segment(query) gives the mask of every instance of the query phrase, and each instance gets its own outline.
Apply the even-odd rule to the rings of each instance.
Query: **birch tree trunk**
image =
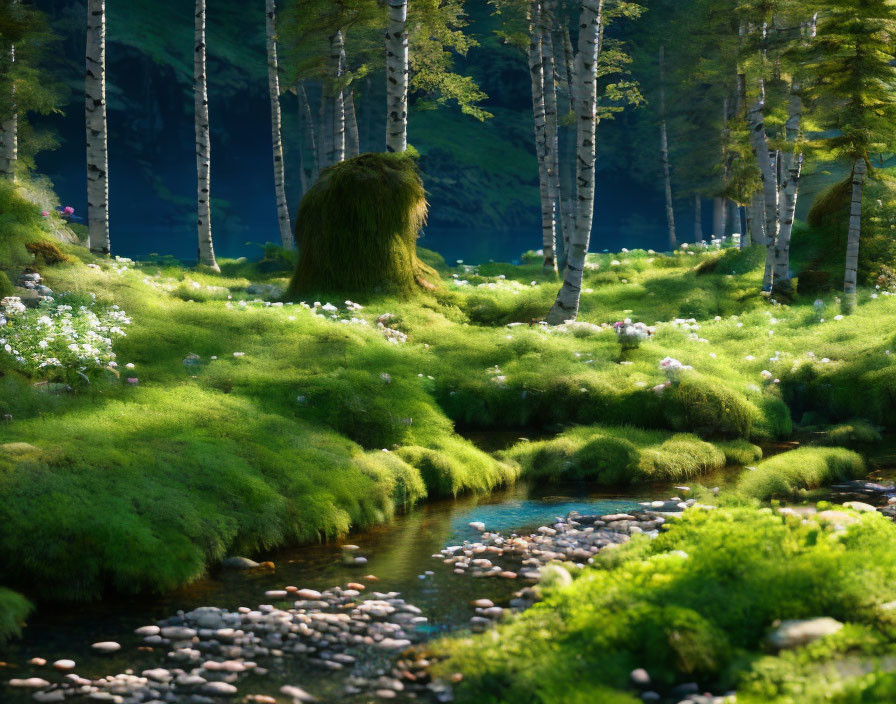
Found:
[[[86,148],[89,244],[90,250],[98,254],[108,254],[110,250],[108,207],[108,140],[106,108],[105,61],[105,0],[87,0],[87,29],[85,90]]]
[[[407,0],[388,0],[389,10],[386,38],[386,83],[387,97],[386,152],[404,152],[407,148],[407,120],[408,98],[409,58],[407,23]]]
[[[210,131],[207,89],[206,50],[206,0],[196,0],[195,9],[194,64],[194,108],[197,172],[197,217],[198,239],[198,264],[220,271],[215,259],[210,220]]]
[[[844,312],[851,313],[856,305],[857,276],[858,260],[861,230],[862,204],[863,189],[867,168],[864,158],[858,158],[854,164],[852,176],[852,195],[845,266],[844,293]]]
[[[752,148],[756,157],[762,180],[764,200],[764,227],[765,243],[767,250],[766,265],[763,283],[763,291],[771,292],[773,279],[774,250],[778,232],[777,201],[777,179],[768,144],[764,121],[764,87],[762,87],[760,97],[749,111],[748,118]]]
[[[302,141],[309,150],[311,157],[311,181],[316,180],[320,169],[320,159],[315,132],[313,117],[303,81],[297,85],[297,95],[299,103],[300,119],[300,123],[303,127]]]
[[[290,220],[286,195],[282,140],[280,96],[276,39],[276,15],[275,0],[266,0],[266,31],[268,66],[268,77],[271,108],[272,142],[275,192],[278,222],[282,246],[287,249],[293,249],[295,245]]]
[[[553,326],[576,318],[579,306],[583,274],[593,221],[594,208],[597,112],[597,66],[600,50],[599,39],[601,35],[603,0],[582,0],[579,24],[578,53],[576,58],[577,106],[577,179],[578,187],[576,229],[572,239],[563,283],[546,321]]]
[[[318,168],[321,170],[332,164],[333,154],[335,149],[333,125],[333,101],[330,94],[332,89],[329,84],[329,80],[324,80],[321,86],[321,99],[319,113],[320,123],[319,156]]]
[[[345,141],[345,154],[346,158],[350,158],[360,155],[360,141],[354,99],[354,93],[352,89],[344,93],[345,132],[346,136]]]
[[[791,293],[791,282],[789,253],[791,236],[797,203],[799,184],[803,159],[802,154],[790,151],[782,155],[782,176],[779,186],[780,220],[779,232],[776,241],[772,291],[787,294]],[[795,150],[801,124],[802,102],[798,94],[799,86],[793,85],[785,130],[786,140]]]
[[[544,70],[542,50],[543,39],[541,15],[542,9],[540,0],[533,0],[530,6],[529,45],[528,57],[532,91],[535,145],[539,174],[542,233],[543,268],[546,272],[556,270],[555,253],[555,237],[554,205],[551,199],[551,193],[544,86]]]
[[[766,242],[765,227],[766,227],[765,218],[765,196],[761,190],[754,195],[751,205],[753,227],[751,231],[751,244],[760,245],[765,246]]]
[[[699,194],[695,194],[694,199],[694,241],[697,242],[703,240],[702,203],[702,199]]]
[[[660,90],[661,140],[661,154],[663,165],[668,235],[668,242],[670,250],[674,250],[677,242],[674,215],[672,191],[666,115],[665,88],[665,47],[661,46],[659,52]]]
[[[325,129],[329,133],[327,142],[328,150],[326,157],[326,164],[331,165],[345,160],[345,105],[341,82],[343,71],[342,57],[344,52],[344,39],[340,29],[330,39],[330,55],[329,82],[327,100],[327,112],[328,120]]]
[[[576,129],[574,125],[565,127],[563,131],[563,154],[558,167],[560,172],[560,204],[563,245],[562,261],[558,260],[559,270],[564,271],[566,267],[571,239],[576,228]],[[576,110],[576,86],[574,54],[568,28],[564,25],[560,44],[563,48],[563,59],[561,64],[564,68],[564,78],[567,89],[567,104],[564,108],[570,115],[574,115]]]
[[[354,93],[352,89],[347,89],[343,93],[345,124],[345,158],[351,158],[360,154],[360,141],[354,99]],[[340,58],[341,65],[344,73],[347,64],[346,54],[343,46]]]
[[[551,30],[556,0],[544,0],[539,19],[539,30],[541,37],[542,63],[545,113],[545,158],[548,177],[549,195],[551,210],[551,227],[552,259],[551,263],[545,262],[545,269],[553,273],[557,272],[556,252],[557,248],[557,233],[560,192],[559,176],[558,105],[555,75],[555,61]]]
[[[0,175],[14,181],[16,177],[18,149],[18,109],[16,101],[16,89],[13,75],[10,90],[11,104],[11,114],[8,119],[0,122]],[[16,57],[15,45],[10,45],[10,74],[14,73]],[[13,4],[17,4],[18,0],[13,0]]]

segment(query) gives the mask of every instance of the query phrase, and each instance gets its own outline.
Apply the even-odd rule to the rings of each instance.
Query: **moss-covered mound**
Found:
[[[321,292],[381,293],[385,292],[409,295],[421,286],[429,288],[437,273],[417,258],[416,249],[418,233],[426,218],[427,210],[424,188],[413,159],[407,155],[369,153],[334,165],[325,170],[304,197],[299,208],[295,235],[299,251],[299,260],[288,291],[290,298]]]
[[[601,552],[592,567],[578,572],[572,585],[549,590],[545,601],[501,624],[491,634],[442,640],[435,651],[450,658],[439,666],[439,675],[463,672],[463,681],[455,691],[457,702],[504,704],[604,703],[637,704],[641,699],[630,683],[631,670],[646,668],[653,690],[668,694],[676,683],[695,681],[715,692],[737,689],[737,702],[801,704],[892,701],[893,676],[885,664],[896,650],[892,612],[882,607],[896,597],[896,554],[892,549],[896,526],[879,514],[850,514],[846,530],[837,530],[833,522],[780,514],[768,509],[689,510],[655,540],[637,539],[625,547]],[[826,616],[845,623],[840,631],[807,646],[774,654],[767,645],[767,636],[783,619],[810,619]]]
[[[761,457],[761,449],[743,440],[714,444],[702,440],[694,435],[642,430],[630,427],[610,427],[593,426],[574,428],[550,440],[517,444],[505,453],[507,458],[521,465],[523,476],[551,480],[587,480],[604,485],[618,485],[655,481],[684,481],[731,464],[742,464]]]

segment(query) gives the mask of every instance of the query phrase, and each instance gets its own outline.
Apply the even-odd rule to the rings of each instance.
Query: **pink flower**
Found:
[[[41,213],[43,217],[49,217],[49,214],[51,214],[47,211],[42,211],[42,213]]]
[[[134,377],[131,377],[127,378],[127,383],[131,385],[137,385],[139,381],[138,378]]]
[[[74,212],[74,208],[70,206],[68,206],[63,209],[64,214],[68,215],[72,215]]]

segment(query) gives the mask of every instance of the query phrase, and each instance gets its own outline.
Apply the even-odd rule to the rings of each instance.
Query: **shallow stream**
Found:
[[[41,604],[28,625],[23,638],[0,648],[0,702],[33,702],[30,691],[10,688],[4,684],[11,678],[41,677],[55,683],[64,677],[49,664],[40,668],[27,663],[37,656],[51,663],[62,658],[76,661],[76,674],[93,679],[132,670],[137,674],[147,669],[171,666],[163,646],[149,652],[134,629],[200,606],[214,606],[232,610],[271,602],[264,592],[289,586],[319,590],[361,581],[364,575],[375,574],[378,582],[367,582],[367,591],[400,592],[405,601],[420,608],[429,621],[421,627],[424,638],[468,626],[474,611],[470,602],[485,597],[503,606],[523,585],[519,580],[477,579],[455,574],[449,566],[432,557],[446,546],[477,538],[479,534],[468,524],[482,521],[488,529],[509,533],[547,524],[573,510],[590,514],[618,513],[639,508],[638,502],[681,493],[667,485],[640,487],[627,493],[590,493],[582,486],[536,487],[523,483],[485,496],[470,496],[426,504],[388,523],[354,535],[345,541],[357,545],[368,563],[359,567],[342,565],[339,543],[294,548],[252,558],[275,562],[275,570],[218,570],[188,587],[157,597],[112,598],[97,604]],[[290,700],[277,694],[283,684],[299,685],[324,701],[340,701],[345,674],[309,666],[303,657],[288,654],[281,659],[264,664],[271,669],[265,676],[251,675],[239,683],[239,700],[246,694],[271,694],[284,703]],[[92,642],[116,641],[123,649],[111,655],[98,655],[91,650]],[[705,486],[723,482],[731,473],[702,478]]]

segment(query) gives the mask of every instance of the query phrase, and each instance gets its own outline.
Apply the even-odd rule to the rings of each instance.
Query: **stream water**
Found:
[[[380,581],[368,583],[368,591],[399,592],[407,602],[420,608],[429,621],[421,627],[425,638],[467,626],[474,612],[470,602],[483,597],[504,605],[522,585],[518,580],[476,579],[453,573],[452,569],[432,556],[446,546],[477,538],[478,534],[469,524],[478,521],[505,534],[545,525],[573,510],[595,515],[622,512],[639,508],[638,502],[679,493],[668,485],[646,486],[620,493],[591,493],[583,485],[542,487],[521,483],[485,496],[469,496],[426,504],[385,524],[351,536],[347,541],[357,545],[369,562],[361,568],[342,564],[339,543],[308,546],[252,557],[275,562],[275,570],[218,570],[189,586],[159,597],[115,597],[96,604],[40,604],[22,637],[0,648],[0,702],[33,702],[30,691],[8,687],[5,683],[12,678],[42,677],[52,682],[62,681],[63,673],[27,663],[37,656],[51,663],[62,658],[74,660],[79,676],[90,678],[168,666],[164,647],[149,651],[134,629],[201,606],[214,606],[232,610],[271,602],[264,592],[289,586],[320,590],[362,580],[363,575],[374,574]],[[289,655],[273,663],[265,676],[250,676],[240,687],[240,693],[276,695],[283,684],[299,685],[325,701],[340,701],[345,675],[310,666],[301,656]],[[112,640],[123,645],[120,651],[109,656],[92,652],[91,643]],[[723,483],[732,476],[732,471],[703,479],[704,486]]]

